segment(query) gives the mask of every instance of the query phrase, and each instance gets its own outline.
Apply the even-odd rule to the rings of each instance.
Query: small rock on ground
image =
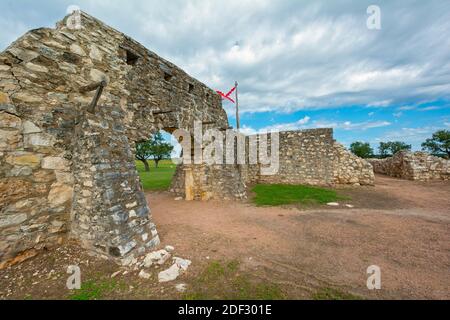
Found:
[[[339,206],[340,204],[335,202],[331,202],[326,204],[329,206]]]
[[[179,284],[175,286],[176,290],[181,293],[185,292],[187,289],[187,285],[185,284]]]
[[[141,270],[140,274],[139,272],[139,277],[147,280],[151,278],[151,276],[148,272],[147,274],[144,270]]]

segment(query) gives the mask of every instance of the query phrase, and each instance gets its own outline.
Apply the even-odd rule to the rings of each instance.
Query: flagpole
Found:
[[[236,119],[237,129],[239,132],[240,128],[240,124],[239,109],[238,90],[238,83],[236,80],[235,84],[236,90],[235,89],[236,101]]]

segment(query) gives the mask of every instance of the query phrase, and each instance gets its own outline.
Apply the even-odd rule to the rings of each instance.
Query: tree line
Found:
[[[390,157],[401,151],[411,151],[412,146],[401,141],[380,142],[378,149],[378,154],[375,154],[374,150],[369,143],[365,142],[358,141],[351,143],[350,151],[361,158],[383,158]],[[422,150],[437,156],[443,157],[450,159],[450,130],[439,130],[433,134],[431,138],[422,143]]]

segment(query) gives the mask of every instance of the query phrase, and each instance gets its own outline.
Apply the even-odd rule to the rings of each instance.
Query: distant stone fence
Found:
[[[401,151],[390,158],[384,159],[368,159],[374,168],[375,173],[383,174],[394,177],[411,180],[425,181],[434,180],[450,180],[450,160],[448,160],[433,156],[424,152],[414,152],[416,153]]]
[[[280,164],[278,173],[274,175],[260,175],[260,165],[249,165],[243,168],[243,176],[247,184],[263,183],[270,184],[300,184],[326,186],[345,185],[374,185],[374,176],[373,169],[370,163],[354,155],[333,139],[333,129],[313,129],[309,130],[280,132],[279,141],[280,146],[279,150],[279,160]]]

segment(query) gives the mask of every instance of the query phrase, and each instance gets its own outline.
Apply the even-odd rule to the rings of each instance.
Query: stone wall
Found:
[[[400,151],[392,157],[385,159],[369,159],[374,168],[375,173],[383,174],[403,179],[423,181],[434,180],[450,180],[450,160],[448,160],[433,156],[424,152],[419,152],[411,153],[413,152]]]
[[[146,139],[161,128],[170,132],[178,128],[193,131],[194,120],[202,122],[205,128],[225,129],[229,127],[226,113],[222,107],[219,95],[171,63],[158,56],[127,36],[109,27],[93,17],[83,13],[81,18],[82,28],[78,30],[69,29],[66,25],[67,16],[55,29],[44,28],[32,30],[10,45],[0,56],[0,267],[32,255],[44,247],[48,248],[62,242],[68,237],[69,231],[89,249],[116,258],[118,254],[123,261],[140,252],[143,246],[157,243],[156,232],[150,218],[144,218],[147,205],[140,188],[132,161],[135,143]],[[222,176],[222,183],[210,187],[193,186],[197,189],[208,189],[217,197],[233,197],[246,189],[236,167],[227,168],[220,166],[207,169]],[[81,87],[105,80],[107,84],[99,101],[96,115],[85,114],[96,92],[80,92]],[[192,166],[193,173],[198,176],[205,170],[202,166]],[[112,202],[108,204],[108,196],[115,194]],[[199,179],[194,179],[194,183],[209,183]],[[231,170],[236,171],[228,175],[222,174]],[[114,232],[118,239],[113,237],[109,232]]]
[[[261,175],[261,165],[250,165],[243,169],[245,173],[246,181],[249,184],[261,183],[270,184],[299,184],[329,186],[350,184],[353,185],[374,185],[374,175],[372,166],[366,161],[354,155],[333,139],[333,129],[311,129],[313,130],[281,132],[279,137],[280,149],[280,153],[279,157],[280,161],[279,172],[274,175]]]
[[[196,121],[202,123],[204,130],[211,128],[226,130],[229,124],[219,95],[171,63],[158,56],[127,36],[107,26],[83,12],[79,31],[66,27],[67,16],[55,29],[44,28],[32,30],[20,38],[0,54],[0,268],[34,255],[41,249],[50,248],[63,242],[69,237],[76,239],[87,249],[125,264],[160,242],[134,164],[135,143],[145,140],[152,134],[162,129],[172,133],[175,129],[184,129],[192,133]],[[172,189],[187,199],[241,199],[246,197],[246,182],[295,183],[333,185],[338,183],[363,184],[374,183],[370,165],[347,152],[333,140],[332,130],[323,129],[310,131],[281,133],[281,171],[276,176],[261,176],[259,166],[235,165],[188,165],[178,167]],[[107,84],[93,113],[86,112],[96,93],[80,90],[84,87],[102,81]]]

